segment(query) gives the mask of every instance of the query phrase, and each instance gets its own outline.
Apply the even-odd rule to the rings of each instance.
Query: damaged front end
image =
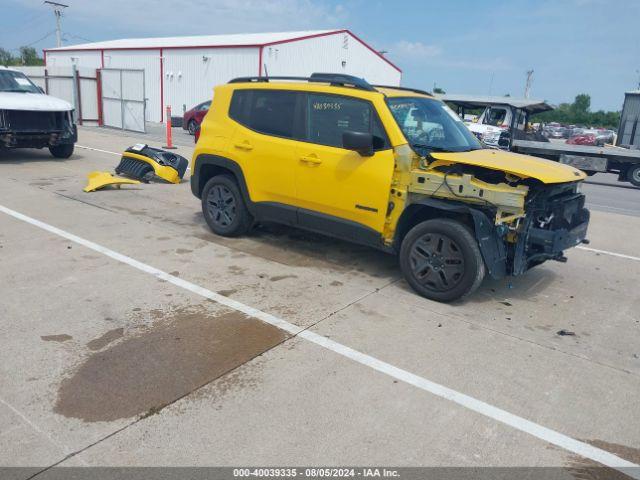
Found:
[[[585,206],[585,196],[578,191],[579,182],[549,185],[536,185],[531,188],[526,205],[526,214],[521,223],[516,240],[511,253],[512,275],[518,275],[539,264],[549,259],[565,261],[564,250],[574,247],[582,243],[587,243],[586,238],[590,215]]]
[[[411,167],[403,171],[401,157],[411,155],[408,151],[398,156],[394,189],[396,196],[391,200],[404,210],[412,207],[426,207],[436,215],[467,219],[468,225],[474,230],[488,273],[494,278],[501,278],[508,275],[519,275],[547,260],[566,261],[563,251],[586,241],[590,213],[585,207],[585,197],[578,191],[582,179],[555,183],[546,183],[538,179],[475,165],[423,157],[419,160],[406,158],[405,165]],[[405,184],[407,193],[398,195]]]
[[[39,148],[54,147],[66,144],[74,144],[77,140],[77,130],[73,120],[73,111],[29,111],[0,109],[0,148]]]

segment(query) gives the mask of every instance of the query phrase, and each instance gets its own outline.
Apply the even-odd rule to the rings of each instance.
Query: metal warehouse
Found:
[[[307,76],[314,72],[341,72],[365,78],[373,84],[400,85],[401,70],[381,54],[348,30],[336,30],[219,35],[115,40],[77,45],[45,50],[45,65],[49,68],[74,66],[80,69],[121,69],[144,70],[144,90],[146,121],[163,122],[165,106],[170,105],[176,115],[198,103],[211,98],[213,86],[239,76],[274,75]]]

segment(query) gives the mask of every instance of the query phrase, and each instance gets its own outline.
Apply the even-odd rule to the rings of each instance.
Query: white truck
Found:
[[[65,101],[45,94],[41,88],[36,85],[20,71],[5,67],[0,67],[0,150],[18,148],[48,148],[51,154],[57,158],[69,158],[73,153],[75,144],[77,140],[77,129],[74,118],[74,109],[72,105]]]
[[[589,176],[599,172],[618,174],[618,181],[627,181],[640,188],[640,149],[632,144],[631,148],[579,145],[551,142],[539,132],[526,129],[531,115],[554,109],[544,101],[506,97],[494,97],[467,95],[456,95],[444,94],[437,97],[454,107],[463,119],[469,110],[475,111],[483,109],[478,121],[466,123],[470,130],[488,146],[557,161],[584,170]],[[638,119],[632,112],[629,120],[621,130],[635,133]]]

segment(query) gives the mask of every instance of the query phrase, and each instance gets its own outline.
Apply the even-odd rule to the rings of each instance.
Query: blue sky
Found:
[[[571,101],[577,93],[589,93],[592,98],[592,109],[618,110],[621,106],[624,92],[638,87],[640,73],[640,0],[422,0],[390,1],[360,0],[65,0],[70,6],[62,20],[65,44],[129,37],[159,36],[339,28],[348,28],[377,49],[389,51],[388,57],[403,70],[403,84],[430,90],[436,84],[451,93],[485,94],[523,96],[526,70],[534,69],[532,96],[555,103]],[[38,0],[2,0],[0,20],[0,46],[9,50],[28,43],[39,49],[55,46],[53,13]]]

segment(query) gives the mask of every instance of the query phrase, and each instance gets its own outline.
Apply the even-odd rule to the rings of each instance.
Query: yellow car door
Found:
[[[229,116],[238,124],[233,135],[230,147],[234,158],[242,167],[251,200],[255,202],[289,205],[294,205],[296,201],[294,175],[295,166],[297,161],[295,150],[298,142],[293,140],[295,123],[294,117],[301,94],[289,91],[258,89],[239,89],[234,92],[231,102]],[[291,211],[293,216],[295,220],[295,212]]]
[[[298,214],[300,225],[315,229],[330,227],[327,223],[354,223],[382,233],[388,205],[394,165],[394,156],[383,128],[372,104],[366,100],[350,97],[320,93],[308,93],[305,98],[305,142],[298,143],[295,176],[298,204],[301,208]],[[373,133],[376,148],[372,156],[364,156],[342,147],[342,136],[345,131]]]

